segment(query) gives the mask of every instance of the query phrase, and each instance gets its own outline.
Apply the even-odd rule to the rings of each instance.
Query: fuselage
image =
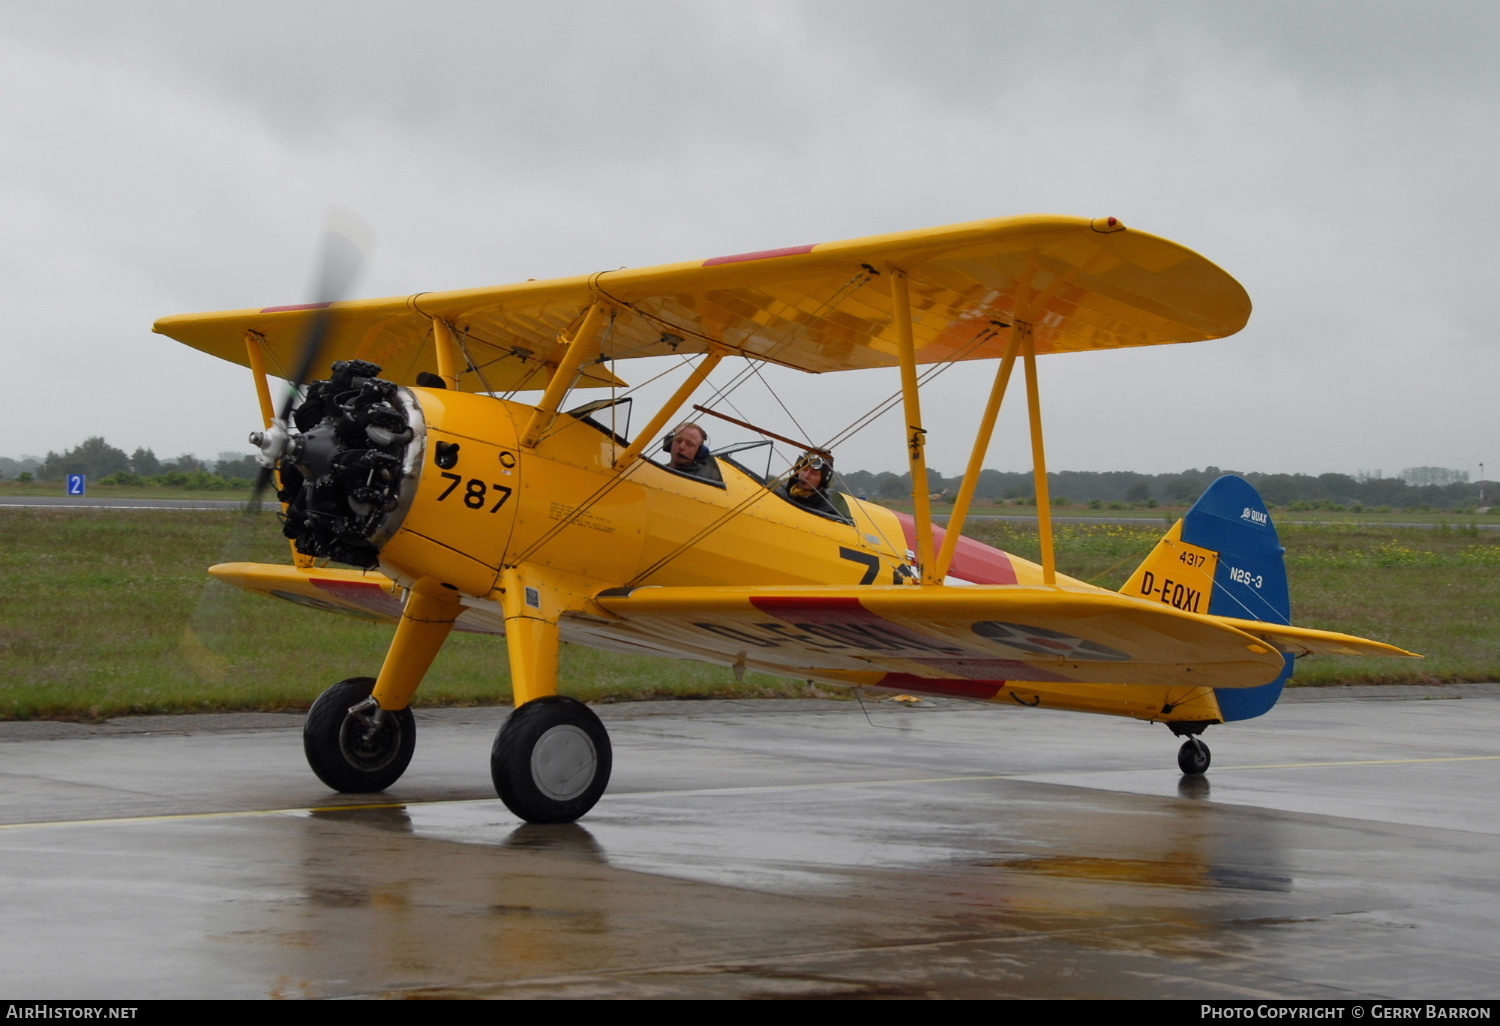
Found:
[[[408,590],[436,588],[458,599],[456,630],[509,636],[507,586],[524,593],[523,614],[555,622],[560,640],[619,652],[687,658],[829,683],[1189,723],[1223,720],[1212,685],[996,680],[893,669],[890,660],[788,662],[797,635],[850,629],[761,617],[730,619],[706,615],[666,620],[614,615],[603,603],[642,589],[828,586],[918,587],[913,571],[914,525],[911,517],[849,496],[840,496],[847,518],[822,517],[778,495],[746,462],[720,457],[721,484],[690,477],[646,458],[618,464],[628,442],[599,421],[561,413],[529,448],[519,444],[537,408],[512,401],[439,389],[412,388],[391,396],[411,430],[409,442],[384,446],[382,462],[359,450],[368,431],[341,426],[324,437],[348,440],[325,448],[317,459],[332,470],[321,487],[313,487],[313,462],[299,463],[312,533],[339,539],[365,570],[225,563],[213,572],[227,583],[317,608],[388,621],[402,618]],[[1044,587],[1042,567],[969,539],[960,539],[945,585]],[[1052,590],[1102,592],[1099,588],[1058,574]],[[400,466],[399,473],[350,471],[367,465]]]
[[[436,575],[471,597],[490,595],[503,565],[527,563],[578,579],[579,591],[592,594],[607,588],[651,586],[903,583],[912,574],[912,524],[908,516],[850,496],[836,497],[849,516],[841,521],[808,510],[777,494],[753,467],[730,456],[719,460],[723,483],[695,478],[643,457],[617,470],[615,462],[627,441],[591,419],[559,415],[535,447],[523,451],[517,440],[535,408],[521,403],[441,390],[411,389],[425,425],[420,458],[410,461],[419,479],[400,515],[400,528],[381,550],[381,569],[401,580]],[[1038,584],[1042,578],[1040,566],[964,538],[949,576],[951,584]],[[1089,587],[1081,582],[1059,577],[1067,587]]]
[[[913,579],[914,524],[909,516],[850,496],[838,497],[849,517],[838,521],[801,508],[773,491],[760,473],[731,456],[719,460],[722,484],[690,477],[644,457],[617,469],[615,463],[628,442],[599,421],[560,414],[531,449],[518,443],[536,408],[523,403],[445,390],[404,389],[422,426],[413,444],[397,527],[380,549],[380,570],[403,587],[432,577],[466,596],[458,629],[502,634],[505,622],[499,592],[502,566],[522,564],[564,597],[560,624],[563,640],[616,651],[668,655],[729,663],[710,626],[697,624],[664,643],[617,620],[592,601],[611,589],[651,587],[893,584]],[[982,686],[914,681],[897,674],[808,671],[808,677],[830,683],[887,688],[1160,719],[1219,719],[1211,690],[1189,695],[1181,688],[1005,681]],[[1041,585],[1041,566],[970,539],[961,539],[946,584]],[[736,666],[782,673],[786,668],[757,662],[752,644]],[[1060,587],[1099,590],[1083,582],[1057,575]]]

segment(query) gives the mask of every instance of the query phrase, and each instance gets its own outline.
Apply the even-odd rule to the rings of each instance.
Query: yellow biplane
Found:
[[[411,698],[452,629],[505,637],[516,706],[495,739],[491,774],[511,811],[529,822],[571,822],[591,809],[609,781],[612,748],[601,722],[584,704],[557,694],[559,643],[682,657],[834,684],[1120,715],[1164,723],[1185,740],[1178,759],[1184,773],[1203,773],[1210,757],[1199,736],[1208,725],[1265,713],[1301,654],[1410,655],[1380,642],[1291,626],[1282,551],[1263,501],[1241,478],[1220,478],[1116,594],[1061,575],[1055,567],[1036,368],[1038,355],[1216,339],[1237,332],[1249,319],[1249,297],[1230,275],[1195,252],[1117,222],[1037,215],[491,288],[167,317],[154,330],[252,370],[267,430],[253,436],[276,479],[295,565],[223,564],[215,577],[269,596],[397,624],[379,676],[345,679],[320,695],[305,721],[305,751],[317,776],[340,792],[382,791],[405,771],[415,744]],[[698,454],[717,474],[674,470],[667,431],[717,366],[729,357],[816,372],[898,367],[915,516],[835,493],[821,511],[790,501],[741,445]],[[1039,566],[961,536],[1004,394],[1017,363],[1024,369],[1042,550]],[[925,365],[995,359],[995,378],[946,532],[933,525],[928,502],[918,370]],[[611,398],[563,410],[571,389],[621,387],[614,371],[631,358],[677,355],[684,363],[682,384],[633,439],[616,432]],[[274,409],[267,374],[313,383],[299,406]],[[511,396],[539,389],[534,404]]]

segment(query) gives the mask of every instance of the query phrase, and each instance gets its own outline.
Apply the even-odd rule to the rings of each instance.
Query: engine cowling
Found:
[[[331,379],[310,385],[307,398],[294,414],[279,467],[282,485],[278,495],[287,506],[283,530],[301,554],[369,569],[377,568],[407,586],[427,577],[468,595],[488,595],[494,587],[518,516],[520,476],[516,425],[508,403],[492,397],[435,388],[404,388],[379,377],[380,367],[362,360],[335,363]]]
[[[334,365],[331,379],[313,383],[291,419],[296,430],[278,464],[280,482],[278,497],[286,506],[282,530],[301,554],[369,569],[378,565],[381,546],[398,531],[416,488],[425,433],[421,410],[409,391],[378,377],[381,367],[364,361],[342,361]]]

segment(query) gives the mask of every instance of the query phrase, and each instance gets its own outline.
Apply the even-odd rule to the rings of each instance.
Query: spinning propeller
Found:
[[[312,301],[305,306],[315,311],[303,337],[294,373],[288,380],[288,391],[280,411],[266,430],[252,433],[249,440],[260,450],[257,459],[261,467],[247,508],[257,510],[262,497],[283,458],[296,455],[301,441],[291,428],[292,412],[321,356],[324,345],[338,314],[332,305],[347,298],[364,265],[367,254],[373,243],[373,234],[366,223],[351,211],[332,206],[326,219],[323,244]]]
[[[258,516],[265,493],[280,470],[295,460],[305,440],[294,424],[298,401],[320,362],[325,345],[339,315],[333,304],[348,298],[373,244],[373,234],[362,218],[350,211],[333,206],[327,215],[311,300],[305,307],[314,311],[301,341],[286,397],[270,426],[251,435],[251,441],[259,450],[257,458],[261,467],[247,504],[226,537],[217,562],[228,563],[273,558],[265,550],[264,523]],[[182,654],[207,681],[227,682],[230,658],[246,616],[255,617],[254,607],[241,608],[252,596],[210,578],[204,586],[183,637]]]

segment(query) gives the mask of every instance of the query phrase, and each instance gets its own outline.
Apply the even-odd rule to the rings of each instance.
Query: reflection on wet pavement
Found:
[[[1074,717],[980,716],[952,709],[900,713],[921,729],[880,730],[840,711],[768,715],[705,702],[702,711],[608,716],[617,744],[615,788],[584,822],[563,826],[520,825],[481,785],[490,724],[423,725],[433,755],[389,795],[335,804],[296,764],[280,764],[296,741],[272,730],[183,738],[6,743],[0,787],[13,826],[0,826],[0,884],[8,912],[0,980],[11,992],[53,997],[329,996],[808,997],[1351,997],[1482,996],[1500,990],[1500,975],[1488,953],[1500,921],[1497,761],[1482,756],[1500,724],[1500,701],[1469,701],[1443,715],[1390,702],[1293,706],[1280,728],[1221,734],[1220,749],[1238,748],[1207,781],[1179,775],[1165,733],[1118,731],[1084,746]],[[1320,729],[1332,754],[1371,763],[1356,770],[1297,768],[1306,732]],[[42,822],[37,793],[60,794],[70,821]],[[1415,721],[1433,729],[1420,755],[1411,751]],[[1451,756],[1437,776],[1409,759]]]

